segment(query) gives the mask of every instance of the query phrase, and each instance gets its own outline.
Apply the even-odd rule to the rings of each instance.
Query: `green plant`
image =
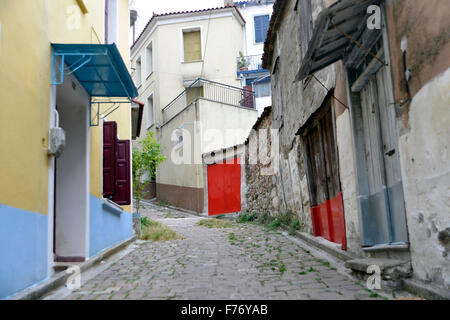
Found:
[[[282,225],[279,219],[274,219],[274,220],[264,226],[268,229],[274,230],[278,230],[280,229]]]
[[[147,217],[141,217],[141,229],[150,225],[151,224],[151,220]]]
[[[294,235],[295,233],[295,231],[300,230],[300,224],[298,219],[294,219],[289,225],[289,235]]]
[[[145,187],[156,177],[156,170],[160,163],[167,159],[161,154],[160,145],[156,140],[152,131],[149,130],[145,138],[139,142],[139,147],[134,149],[132,155],[133,190],[133,196],[134,196],[136,212],[139,213],[141,206],[141,201],[146,194]]]
[[[240,51],[239,54],[238,66],[239,68],[243,68],[248,66],[248,64],[246,60],[242,51]]]
[[[246,223],[255,221],[259,218],[258,217],[256,213],[243,212],[245,213],[242,213],[238,216],[237,221],[239,223]]]

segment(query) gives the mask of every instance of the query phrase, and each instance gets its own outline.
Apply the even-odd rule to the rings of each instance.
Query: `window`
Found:
[[[107,44],[118,43],[118,7],[117,0],[106,0],[105,3],[105,43]]]
[[[201,31],[198,29],[190,30],[183,30],[183,61],[186,62],[194,61],[198,61],[202,60],[201,39]]]
[[[136,60],[135,73],[135,83],[138,88],[141,85],[142,81],[142,65],[141,58],[139,58]]]
[[[271,95],[271,83],[269,82],[259,82],[254,85],[255,96],[258,98],[261,97],[267,97]]]
[[[154,124],[154,101],[153,94],[151,94],[147,99],[147,129]]]
[[[103,196],[111,200],[120,205],[127,205],[131,204],[131,192],[130,161],[130,140],[119,140],[117,137],[117,122],[103,122]]]
[[[265,41],[266,36],[269,25],[269,15],[264,15],[260,16],[255,16],[254,18],[255,38],[255,43],[261,43]]]
[[[146,76],[148,77],[153,71],[153,42],[152,42],[147,46],[146,51],[146,62],[145,60],[146,68]]]

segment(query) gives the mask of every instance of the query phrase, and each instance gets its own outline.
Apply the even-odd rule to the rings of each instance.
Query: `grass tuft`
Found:
[[[141,219],[141,233],[140,238],[141,240],[160,241],[166,241],[171,240],[182,239],[175,231],[159,222],[146,218],[144,226]]]

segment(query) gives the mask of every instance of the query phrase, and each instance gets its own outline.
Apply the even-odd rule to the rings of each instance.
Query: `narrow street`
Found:
[[[311,252],[280,232],[268,230],[262,226],[249,224],[238,224],[233,228],[219,229],[209,228],[196,225],[202,218],[168,208],[151,205],[144,210],[144,215],[161,222],[175,230],[184,239],[161,242],[138,241],[135,249],[83,284],[81,288],[68,295],[52,297],[57,299],[84,300],[133,299],[186,299],[199,300],[222,299],[258,299],[262,300],[279,299],[305,300],[310,299],[383,299],[341,273],[327,261],[314,256]]]

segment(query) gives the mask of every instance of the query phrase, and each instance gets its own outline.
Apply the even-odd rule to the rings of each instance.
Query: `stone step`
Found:
[[[365,279],[374,274],[374,272],[369,273],[367,272],[370,266],[378,266],[381,273],[381,278],[385,283],[387,285],[391,287],[397,287],[401,286],[402,279],[408,278],[412,276],[412,268],[410,260],[403,260],[380,258],[361,258],[346,261],[345,266],[353,271],[354,275],[358,276],[358,278]]]

